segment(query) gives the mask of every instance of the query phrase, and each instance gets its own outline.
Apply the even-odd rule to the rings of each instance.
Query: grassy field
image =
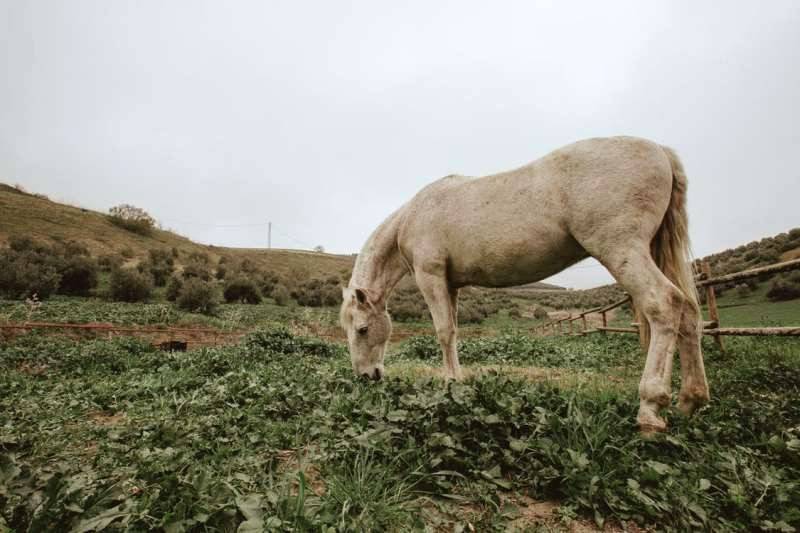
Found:
[[[80,341],[27,335],[0,346],[0,531],[127,529],[177,531],[478,531],[649,528],[664,530],[792,530],[800,525],[800,345],[791,339],[732,339],[724,355],[705,347],[713,402],[691,420],[669,412],[669,432],[652,440],[641,440],[635,426],[636,384],[643,361],[631,336],[532,339],[503,324],[502,334],[463,339],[459,349],[470,378],[447,385],[437,377],[439,354],[432,336],[412,337],[396,346],[387,363],[390,378],[378,384],[353,379],[344,347],[272,327],[249,335],[240,345],[177,353],[161,353],[131,338]]]
[[[728,291],[718,298],[718,305],[720,316],[720,321],[723,327],[747,327],[795,325],[800,325],[800,299],[778,302],[770,302],[766,297],[766,293],[769,289],[769,283],[763,283],[757,289],[745,297],[738,296],[735,290]]]

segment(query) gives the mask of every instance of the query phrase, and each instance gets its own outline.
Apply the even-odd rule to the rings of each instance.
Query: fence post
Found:
[[[587,314],[583,314],[582,317],[583,329],[582,333],[585,334],[588,330],[586,315]]]
[[[606,328],[607,326],[607,316],[606,311],[604,311],[601,313],[602,319],[602,324],[603,328]],[[604,329],[601,334],[606,335],[607,332]]]
[[[709,319],[717,323],[716,329],[720,327],[720,322],[716,299],[715,291],[713,285],[706,285],[706,299],[709,315]],[[709,263],[707,261],[703,261],[701,265],[701,272],[705,275],[707,279],[711,279],[711,272]],[[724,347],[722,339],[720,335],[713,335],[715,342],[721,351],[724,351]]]

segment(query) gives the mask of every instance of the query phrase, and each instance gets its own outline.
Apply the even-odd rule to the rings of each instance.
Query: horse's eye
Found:
[[[368,328],[367,326],[363,326],[357,329],[358,334],[362,335],[366,335]]]

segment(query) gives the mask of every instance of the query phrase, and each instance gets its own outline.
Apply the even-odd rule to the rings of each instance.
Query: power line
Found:
[[[282,231],[275,230],[275,232],[289,240],[305,248],[310,249],[308,250],[313,249],[313,246],[312,246],[305,242],[303,242]]]
[[[168,224],[176,224],[174,223],[182,224],[206,227],[209,228],[231,228],[254,227],[260,227],[267,226],[268,222],[255,223],[233,224],[212,224],[197,222],[186,221],[172,220],[161,220]]]
[[[163,220],[161,221],[167,224],[183,224],[197,226],[214,229],[219,228],[234,228],[257,227],[266,227],[268,231],[268,240],[272,225],[271,222],[248,223],[236,224],[213,224],[189,221],[176,220],[172,220]],[[287,233],[276,229],[275,232],[280,235],[297,244],[311,248],[314,248],[306,242],[302,241]]]

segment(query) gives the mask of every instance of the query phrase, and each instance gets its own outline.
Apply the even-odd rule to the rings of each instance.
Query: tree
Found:
[[[144,235],[148,235],[156,224],[155,219],[142,209],[128,204],[122,204],[109,209],[109,218],[112,223],[132,232]]]
[[[324,247],[322,245],[318,245],[314,247],[314,251],[320,253],[324,253],[325,251]]]

